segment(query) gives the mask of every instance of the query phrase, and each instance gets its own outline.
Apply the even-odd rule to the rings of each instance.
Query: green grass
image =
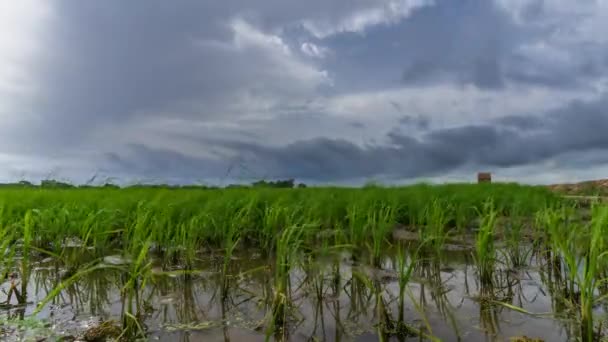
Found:
[[[282,189],[217,189],[213,190],[181,189],[79,189],[55,190],[32,188],[1,188],[0,195],[1,223],[3,227],[17,226],[14,238],[25,238],[28,231],[35,230],[35,236],[28,241],[32,246],[60,254],[62,250],[61,243],[70,238],[78,238],[84,244],[101,249],[102,253],[115,248],[128,249],[142,243],[142,235],[149,236],[157,248],[170,254],[180,254],[176,248],[194,249],[210,245],[221,247],[231,226],[236,224],[245,240],[264,248],[272,248],[279,230],[291,224],[318,222],[321,228],[348,227],[351,242],[360,243],[377,232],[374,228],[380,224],[393,222],[412,224],[422,217],[436,198],[441,198],[442,215],[449,218],[462,213],[458,208],[481,208],[487,198],[492,197],[503,215],[516,211],[531,214],[558,200],[542,188],[507,185],[450,185],[440,186],[418,185],[404,188],[377,188],[355,189],[332,188]],[[459,217],[459,221],[470,221],[476,214],[470,210],[467,217]],[[25,220],[27,214],[33,222],[26,229]],[[444,203],[455,203],[459,206],[443,207]]]
[[[597,299],[592,298],[600,283],[598,274],[605,265],[603,252],[606,227],[603,211],[597,209],[588,234],[578,235],[571,241],[562,241],[563,234],[577,234],[566,231],[557,210],[563,201],[542,187],[531,187],[509,184],[456,185],[395,187],[272,189],[261,188],[243,189],[86,188],[58,189],[15,187],[0,187],[0,249],[5,255],[0,261],[1,281],[14,271],[22,281],[18,293],[26,298],[27,281],[32,273],[31,261],[41,257],[51,257],[70,272],[62,279],[58,279],[38,306],[35,314],[82,278],[96,272],[113,272],[119,275],[123,304],[123,336],[134,339],[144,335],[143,314],[145,302],[141,289],[154,280],[151,255],[158,259],[163,270],[172,265],[180,264],[182,275],[187,276],[206,255],[218,256],[218,273],[221,277],[221,299],[226,302],[229,288],[238,287],[239,276],[234,274],[233,256],[240,251],[258,250],[268,266],[250,272],[269,273],[269,284],[266,335],[280,339],[291,319],[293,310],[291,280],[293,271],[311,268],[303,262],[327,255],[338,249],[349,249],[355,261],[379,267],[387,250],[396,244],[391,237],[396,226],[404,226],[420,233],[419,246],[414,249],[399,245],[398,266],[398,302],[401,309],[395,327],[383,295],[385,285],[366,279],[368,289],[375,294],[377,317],[383,320],[383,332],[399,328],[405,334],[404,300],[415,268],[427,258],[441,257],[445,243],[455,234],[474,234],[471,228],[476,228],[475,258],[482,281],[491,281],[496,261],[496,221],[502,217],[537,217],[548,249],[558,252],[571,269],[583,265],[584,276],[577,277],[567,274],[569,282],[582,290],[581,319],[583,324],[593,326],[590,307]],[[323,280],[314,276],[316,297],[322,298]],[[581,263],[577,255],[582,247],[593,260]],[[116,256],[128,261],[123,264],[107,264],[107,256]],[[517,231],[510,236],[515,242],[522,235]],[[348,287],[358,286],[353,280]],[[479,221],[479,227],[470,227]]]

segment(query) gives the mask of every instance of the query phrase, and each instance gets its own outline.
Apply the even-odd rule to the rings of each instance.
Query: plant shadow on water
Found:
[[[330,198],[312,214],[307,206],[278,203],[262,207],[262,198],[234,198],[224,206],[210,201],[204,212],[184,218],[170,207],[157,208],[155,214],[142,202],[131,208],[129,219],[118,220],[113,212],[102,210],[83,213],[75,234],[59,234],[78,208],[55,208],[45,211],[27,210],[19,220],[11,221],[0,205],[0,248],[5,254],[0,266],[0,340],[13,341],[77,337],[89,341],[117,340],[204,341],[540,341],[601,340],[608,293],[605,237],[608,229],[608,207],[593,207],[590,221],[580,220],[576,208],[549,205],[533,213],[519,212],[496,201],[484,199],[472,210],[455,201],[430,198],[421,205],[410,203],[408,218],[396,203],[363,199],[337,209],[327,204],[337,199]],[[41,226],[54,232],[52,239],[40,237]],[[331,217],[346,217],[344,223]]]

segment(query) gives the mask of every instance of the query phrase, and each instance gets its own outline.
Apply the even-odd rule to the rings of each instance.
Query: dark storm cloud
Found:
[[[496,122],[504,126],[515,128],[519,130],[530,130],[539,129],[543,127],[543,117],[531,116],[516,115],[512,115],[501,118],[497,119]]]
[[[311,2],[271,0],[259,2],[232,0],[219,2],[211,1],[183,0],[178,3],[156,0],[74,2],[59,0],[52,2],[55,16],[48,30],[44,47],[45,53],[39,55],[31,69],[35,70],[40,91],[36,98],[23,100],[23,107],[40,114],[36,120],[24,124],[29,132],[41,138],[31,142],[44,149],[50,140],[58,147],[76,143],[85,138],[97,124],[120,124],[139,115],[152,120],[151,112],[199,119],[214,118],[243,112],[242,108],[231,108],[240,96],[252,98],[266,97],[279,102],[285,99],[292,105],[297,105],[299,95],[314,85],[312,70],[300,70],[298,65],[292,66],[294,71],[286,70],[276,59],[280,51],[267,51],[262,47],[236,41],[233,20],[240,18],[253,26],[241,28],[244,35],[255,29],[271,35],[291,25],[301,25],[304,20],[335,21],[359,10],[381,5],[385,1],[315,1]],[[253,36],[260,43],[281,49],[280,42],[267,37]],[[297,84],[299,75],[290,73],[303,73],[303,85]]]
[[[492,1],[480,0],[454,1],[448,0],[437,0],[434,6],[423,7],[413,12],[408,19],[395,26],[379,26],[369,30],[364,37],[350,36],[338,36],[332,39],[330,44],[341,52],[332,67],[344,74],[347,81],[366,70],[363,66],[373,67],[374,73],[365,77],[373,81],[398,81],[401,74],[401,80],[407,84],[416,84],[450,80],[457,82],[471,83],[483,88],[500,88],[504,81],[503,63],[512,49],[533,34],[517,26],[508,15]]]
[[[416,116],[412,116],[406,115],[399,119],[399,123],[404,126],[411,127],[421,130],[428,130],[431,124],[431,119],[428,117],[420,115]]]
[[[550,96],[561,96],[559,104],[572,98],[593,98],[606,75],[608,47],[602,40],[597,17],[582,27],[595,8],[590,2],[576,4],[586,8],[571,16],[566,2],[529,1],[514,17],[508,1],[468,0],[320,0],[208,1],[120,0],[86,1],[50,0],[52,16],[42,38],[34,43],[39,50],[25,68],[34,78],[31,92],[0,101],[0,119],[11,121],[0,126],[0,153],[61,161],[65,156],[94,165],[96,156],[105,154],[106,173],[187,180],[202,177],[218,178],[237,169],[255,177],[294,177],[321,180],[337,180],[386,175],[397,178],[443,174],[466,164],[502,167],[525,165],[580,152],[592,154],[607,150],[605,101],[575,103],[542,116],[523,115],[530,108],[556,108]],[[445,118],[453,128],[437,129],[435,125]],[[527,94],[524,99],[516,98],[514,87]],[[487,114],[504,117],[493,121],[484,120]],[[586,157],[592,164],[603,158]],[[374,142],[363,146],[352,141]],[[1,106],[11,101],[8,111]]]
[[[220,177],[229,171],[231,164],[228,160],[219,161],[216,159],[192,157],[179,152],[161,148],[153,148],[137,144],[131,144],[125,149],[127,153],[120,154],[114,153],[107,153],[105,156],[105,164],[103,169],[107,173],[115,175],[123,175],[130,179],[140,177],[161,181],[169,179],[179,179],[186,183],[195,180],[206,177]]]
[[[362,129],[366,127],[365,124],[364,124],[360,122],[357,121],[349,123],[350,126],[355,128]]]
[[[321,138],[299,141],[283,146],[275,147],[239,142],[215,142],[223,147],[235,152],[240,160],[257,174],[280,178],[288,177],[326,181],[344,180],[371,177],[382,175],[392,178],[411,178],[446,173],[465,165],[500,167],[522,166],[569,154],[608,151],[608,115],[604,112],[608,106],[608,100],[587,103],[576,101],[564,108],[548,113],[537,120],[527,120],[517,116],[500,119],[493,124],[471,125],[431,131],[418,138],[393,132],[388,135],[389,144],[360,146],[342,139]],[[193,165],[202,170],[205,166],[215,168],[216,176],[220,176],[220,168],[214,160],[190,159],[180,154],[165,151],[161,154],[139,149],[138,156],[142,160],[150,160],[150,173],[167,166],[164,161],[170,160],[171,171],[192,170]],[[587,163],[606,160],[602,158],[586,158]]]
[[[557,20],[547,20],[542,1],[532,1],[520,11],[524,22],[519,22],[507,11],[494,1],[479,0],[454,1],[450,0],[436,0],[434,6],[422,7],[413,12],[408,18],[397,25],[372,27],[364,36],[344,35],[333,37],[325,43],[337,51],[335,57],[327,63],[341,77],[338,81],[342,86],[356,89],[373,87],[383,84],[396,84],[400,81],[409,86],[415,86],[450,82],[462,84],[471,84],[484,89],[501,89],[508,82],[559,88],[585,87],[589,85],[589,80],[606,71],[606,47],[596,43],[572,42],[580,52],[570,62],[554,62],[552,54],[573,51],[549,40],[573,22]],[[533,47],[538,45],[558,49],[531,54],[521,47]]]

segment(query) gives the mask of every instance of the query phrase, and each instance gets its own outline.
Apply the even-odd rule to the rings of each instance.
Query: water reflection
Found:
[[[381,260],[374,266],[355,260],[347,249],[326,253],[322,256],[305,256],[290,270],[284,284],[277,283],[274,259],[249,257],[255,250],[237,252],[227,266],[220,258],[206,255],[187,269],[174,265],[157,262],[150,258],[149,277],[138,279],[134,285],[122,271],[102,269],[89,273],[66,285],[38,317],[51,321],[57,329],[73,335],[81,334],[84,327],[70,323],[71,319],[85,321],[94,316],[99,322],[114,319],[132,330],[131,338],[142,337],[186,341],[217,340],[229,341],[264,340],[270,332],[273,340],[315,341],[382,340],[406,341],[435,338],[448,341],[501,341],[523,333],[550,341],[567,341],[575,331],[575,325],[571,320],[529,315],[514,310],[503,304],[512,305],[534,313],[551,313],[560,318],[571,317],[571,309],[564,295],[571,292],[558,258],[550,253],[525,253],[528,267],[513,268],[508,261],[498,262],[490,280],[480,276],[469,251],[452,251],[440,257],[429,254],[413,257],[406,245],[405,254],[400,256],[395,248],[387,248]],[[29,279],[11,279],[3,284],[5,299],[2,309],[3,319],[23,319],[41,299],[69,277],[71,270],[86,262],[86,258],[67,258],[60,260],[46,258],[32,263]],[[412,272],[407,282],[402,281],[404,269],[411,264]],[[371,260],[358,252],[357,260]]]

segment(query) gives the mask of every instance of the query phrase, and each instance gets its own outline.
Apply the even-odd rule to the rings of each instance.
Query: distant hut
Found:
[[[491,183],[492,181],[492,177],[490,172],[479,172],[477,176],[478,182],[479,183]]]

